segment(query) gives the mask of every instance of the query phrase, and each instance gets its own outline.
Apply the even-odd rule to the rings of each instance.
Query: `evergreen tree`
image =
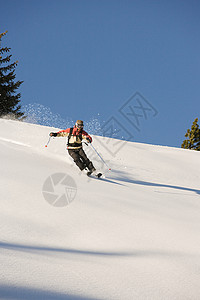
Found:
[[[8,47],[2,48],[1,45],[1,41],[2,37],[6,35],[7,31],[5,32],[0,34],[0,117],[8,116],[14,118],[23,120],[24,113],[20,111],[21,107],[21,105],[19,105],[21,94],[19,93],[16,94],[16,91],[20,86],[23,82],[24,81],[16,81],[15,83],[15,69],[17,65],[18,61],[14,62],[15,63],[10,63],[12,55],[9,54],[11,48],[6,48]],[[5,57],[3,58],[2,54],[5,54]]]
[[[191,129],[192,130],[188,129],[186,135],[185,133],[186,140],[184,140],[181,146],[183,148],[187,149],[191,149],[195,150],[200,151],[200,129],[198,123],[197,125],[198,119],[197,117],[194,121],[192,127],[191,125]]]

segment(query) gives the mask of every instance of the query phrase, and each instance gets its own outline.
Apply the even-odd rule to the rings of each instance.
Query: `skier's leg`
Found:
[[[78,151],[76,150],[68,149],[69,156],[70,155],[73,159],[74,161],[81,171],[85,168],[85,164],[84,163],[80,158],[81,158]]]
[[[79,154],[85,165],[90,171],[94,171],[96,170],[93,164],[88,158],[85,153],[83,149],[82,148],[79,150]]]

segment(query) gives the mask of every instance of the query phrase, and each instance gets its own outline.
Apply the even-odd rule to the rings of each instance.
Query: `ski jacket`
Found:
[[[78,128],[74,126],[72,131],[71,133],[71,128],[67,128],[66,130],[62,130],[58,132],[57,133],[57,137],[67,137],[68,135],[68,140],[67,149],[80,149],[82,146],[82,139],[89,139],[91,143],[92,142],[92,138],[86,131],[82,130],[78,130]]]

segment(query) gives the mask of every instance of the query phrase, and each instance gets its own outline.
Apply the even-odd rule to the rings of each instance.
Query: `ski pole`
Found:
[[[45,147],[47,147],[50,142],[51,138],[51,136],[50,136],[47,143],[46,143]]]
[[[111,169],[104,160],[94,147],[92,144],[90,144],[92,148],[93,148],[96,153],[107,167],[108,167],[109,172]]]

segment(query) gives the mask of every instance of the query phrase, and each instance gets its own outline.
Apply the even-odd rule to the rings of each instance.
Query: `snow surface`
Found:
[[[0,191],[1,195],[0,208],[0,299],[46,299],[50,300],[65,299],[79,300],[88,299],[130,300],[159,299],[189,299],[196,300],[200,298],[200,152],[160,146],[148,145],[130,142],[125,142],[94,136],[93,145],[101,154],[113,171],[106,170],[98,157],[90,147],[85,146],[85,150],[99,170],[103,168],[106,179],[91,179],[80,173],[65,150],[66,138],[52,138],[50,144],[45,148],[49,132],[58,129],[14,121],[0,119]],[[57,173],[63,173],[71,176],[76,183],[77,193],[73,202],[64,207],[56,207],[51,205],[44,199],[42,191],[44,183],[48,177]],[[116,145],[120,148],[114,156]]]

